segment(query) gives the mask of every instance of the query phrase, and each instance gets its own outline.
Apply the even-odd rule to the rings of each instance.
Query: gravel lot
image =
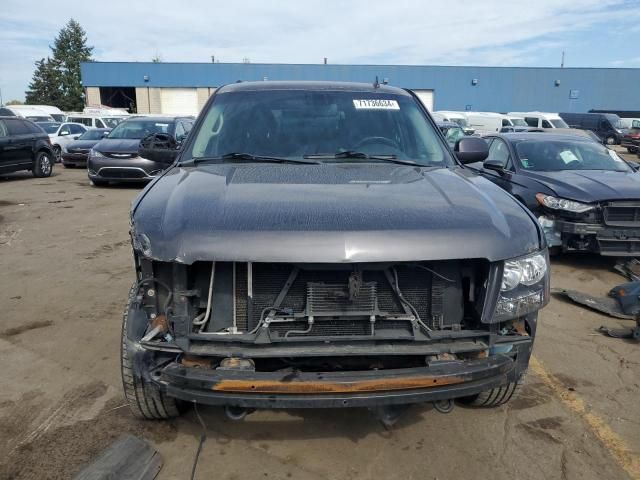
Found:
[[[594,329],[601,325],[616,326],[623,323],[554,298],[542,314],[532,364],[522,397],[501,409],[479,410],[458,407],[449,415],[438,414],[428,405],[413,407],[392,431],[386,431],[366,410],[258,411],[242,422],[228,422],[220,409],[200,407],[209,431],[200,460],[197,478],[236,479],[454,479],[466,477],[500,479],[640,479],[640,345],[595,334]],[[67,479],[124,431],[150,439],[166,461],[158,479],[188,478],[201,431],[193,411],[175,421],[165,423],[136,421],[124,406],[119,369],[119,342],[121,314],[133,277],[128,231],[128,207],[140,187],[91,188],[84,170],[66,170],[58,166],[51,178],[35,179],[27,172],[0,177],[0,307],[0,356],[3,360],[0,383],[0,479]],[[611,270],[612,260],[573,254],[554,260],[552,285],[602,295],[624,279]]]

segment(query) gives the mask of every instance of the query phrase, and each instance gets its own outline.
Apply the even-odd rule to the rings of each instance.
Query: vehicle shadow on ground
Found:
[[[385,427],[382,423],[372,412],[365,408],[323,409],[296,409],[261,411],[248,415],[244,420],[236,421],[227,418],[222,407],[204,406],[200,404],[197,408],[207,428],[207,436],[217,443],[223,444],[235,440],[268,440],[275,441],[315,439],[343,437],[355,442],[372,434],[376,434],[382,437],[389,437],[395,432],[424,421],[424,415],[439,415],[430,403],[412,405],[402,414],[395,425],[389,428]],[[194,410],[190,409],[182,418],[180,430],[197,438],[203,431]]]
[[[14,182],[26,180],[31,180],[37,182],[45,181],[56,176],[56,171],[53,172],[50,177],[44,177],[38,178],[33,176],[33,174],[29,171],[20,171],[18,172],[0,174],[0,182]]]

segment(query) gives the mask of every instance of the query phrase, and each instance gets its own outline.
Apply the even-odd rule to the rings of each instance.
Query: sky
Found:
[[[565,67],[640,67],[640,0],[537,0],[533,1],[453,0],[442,2],[410,0],[381,1],[249,0],[221,1],[181,0],[73,2],[68,7],[45,0],[2,0],[0,15],[0,87],[3,100],[23,99],[34,69],[34,62],[50,54],[49,46],[60,29],[73,16],[87,32],[89,45],[94,46],[94,59],[98,61],[149,61],[156,56],[170,62],[210,62],[212,54],[221,62],[242,62],[245,58],[254,63],[321,63],[326,56],[331,64],[405,64],[511,66],[559,66],[565,50]]]

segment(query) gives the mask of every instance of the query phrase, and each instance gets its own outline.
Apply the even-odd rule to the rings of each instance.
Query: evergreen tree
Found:
[[[62,98],[60,108],[66,111],[77,111],[82,110],[84,103],[82,97],[83,92],[80,73],[80,62],[91,61],[92,47],[87,46],[87,39],[86,32],[76,20],[72,19],[60,31],[54,42],[52,49],[53,55],[53,59],[59,66]]]
[[[59,32],[51,48],[53,56],[36,62],[36,67],[29,89],[26,93],[26,104],[44,104],[53,105],[65,111],[81,111],[84,105],[82,96],[83,92],[80,74],[80,62],[91,61],[92,47],[87,46],[87,39],[86,32],[77,21],[71,19]]]
[[[36,68],[33,75],[31,83],[29,85],[29,89],[26,93],[26,104],[36,104],[53,105],[58,106],[61,98],[61,88],[59,72],[55,67],[55,62],[49,58],[43,59],[35,62]]]

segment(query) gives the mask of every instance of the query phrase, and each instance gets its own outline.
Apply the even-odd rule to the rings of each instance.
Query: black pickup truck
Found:
[[[230,418],[240,418],[254,408],[367,407],[386,414],[410,403],[431,402],[445,412],[457,397],[477,406],[499,406],[514,396],[527,369],[536,329],[538,311],[549,301],[549,272],[546,239],[531,212],[506,192],[463,165],[487,158],[487,144],[478,137],[462,137],[452,150],[430,116],[412,92],[375,83],[260,82],[235,84],[216,89],[179,152],[161,138],[143,140],[139,156],[159,161],[175,158],[173,165],[145,188],[134,202],[131,213],[131,233],[135,262],[135,279],[123,319],[122,372],[126,396],[135,414],[149,419],[176,416],[182,406],[193,402],[225,406]]]

